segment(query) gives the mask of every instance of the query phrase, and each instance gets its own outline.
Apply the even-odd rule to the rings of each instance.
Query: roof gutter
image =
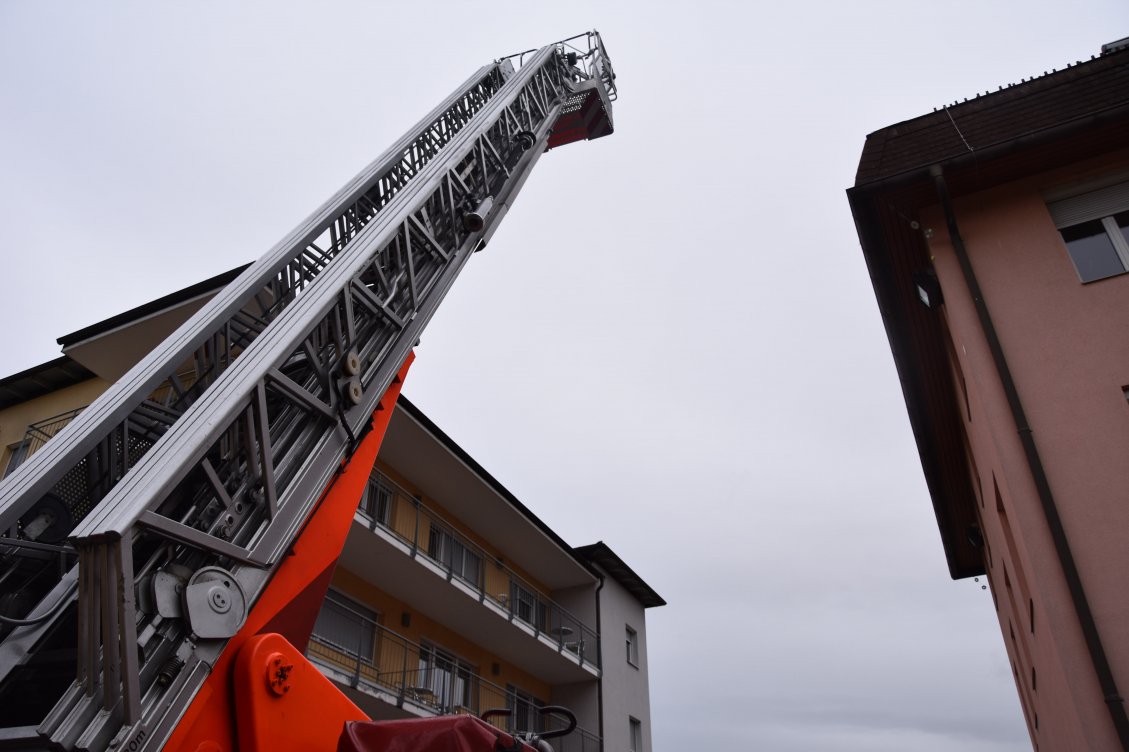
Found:
[[[1129,716],[1119,692],[1093,617],[1046,473],[1012,375],[958,227],[942,168],[939,164],[931,167],[930,172],[944,213],[951,241],[1005,393],[1063,573],[1104,698],[1123,750],[1129,752]]]

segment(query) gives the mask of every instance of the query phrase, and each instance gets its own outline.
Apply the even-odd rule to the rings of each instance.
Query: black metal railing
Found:
[[[25,460],[35,454],[50,440],[77,417],[88,405],[84,405],[30,424],[26,427],[24,439],[22,443],[26,448],[22,455],[21,460]],[[170,386],[166,384],[160,387],[151,394],[146,402],[150,404],[151,408],[168,408],[174,400],[175,394]],[[191,387],[193,380],[191,372],[179,375],[183,384]]]
[[[412,554],[426,557],[445,572],[449,581],[456,580],[467,586],[484,600],[490,600],[504,611],[510,619],[532,627],[536,636],[544,635],[554,642],[561,653],[569,653],[585,664],[599,668],[599,634],[491,554],[460,532],[440,515],[382,473],[374,472],[358,510],[371,528],[380,528],[410,547]]]
[[[74,419],[86,406],[82,406],[28,425],[25,434],[24,442],[27,446],[26,456],[30,457]]]
[[[307,650],[308,658],[336,678],[347,677],[347,683],[354,687],[371,689],[389,695],[397,705],[412,708],[421,715],[468,714],[479,716],[488,709],[507,708],[512,712],[508,718],[495,718],[490,721],[505,731],[533,731],[540,733],[564,727],[564,721],[552,715],[543,716],[536,711],[544,702],[527,694],[497,685],[481,677],[475,667],[437,647],[415,643],[349,607],[348,603],[331,593],[311,637]],[[599,737],[581,727],[569,734],[549,740],[556,752],[602,752],[602,743]]]

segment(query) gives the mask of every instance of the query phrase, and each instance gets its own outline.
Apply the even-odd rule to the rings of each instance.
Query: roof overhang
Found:
[[[243,271],[249,265],[244,265],[59,338],[64,354],[99,376],[112,382],[120,378]]]
[[[58,358],[4,378],[0,380],[0,409],[8,407],[95,378],[96,374],[65,356]]]
[[[551,590],[595,584],[596,578],[565,542],[431,421],[410,401],[400,396],[379,456],[412,481],[424,495],[438,500],[448,512],[476,533],[489,540],[504,556]]]
[[[956,579],[984,573],[982,555],[968,539],[968,528],[976,524],[975,499],[957,397],[941,317],[920,304],[914,289],[913,273],[930,266],[928,247],[917,223],[922,211],[939,203],[931,167],[940,166],[953,198],[1091,159],[1129,147],[1129,50],[1124,50],[876,132],[867,137],[855,185],[847,194],[898,374],[952,577]]]

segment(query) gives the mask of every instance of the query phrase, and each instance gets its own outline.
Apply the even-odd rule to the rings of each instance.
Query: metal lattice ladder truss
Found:
[[[123,739],[145,739],[138,749],[158,749],[277,566],[464,264],[486,243],[565,116],[573,132],[581,99],[602,118],[596,131],[610,132],[610,101],[615,99],[614,73],[595,32],[486,65],[268,253],[244,272],[0,485],[0,563],[10,597],[0,629],[0,697],[44,690],[43,678],[57,672],[60,652],[69,674],[39,717],[5,717],[0,727],[0,748],[106,749]]]

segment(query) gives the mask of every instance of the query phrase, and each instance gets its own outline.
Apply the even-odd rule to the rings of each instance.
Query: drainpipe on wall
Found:
[[[600,593],[605,583],[603,574],[597,574],[598,584],[595,591],[596,605],[596,631],[599,636],[597,643],[597,659],[600,670],[600,676],[598,680],[598,726],[602,750],[604,743],[604,717],[603,694],[604,669],[603,650],[603,636],[601,622],[601,608]]]
[[[1051,489],[1015,384],[960,233],[941,166],[935,164],[930,170],[945,217],[951,241],[1004,390],[1051,535],[1054,545],[1104,698],[1123,749],[1129,752],[1129,721],[1123,699],[1120,695],[1074,560]]]

